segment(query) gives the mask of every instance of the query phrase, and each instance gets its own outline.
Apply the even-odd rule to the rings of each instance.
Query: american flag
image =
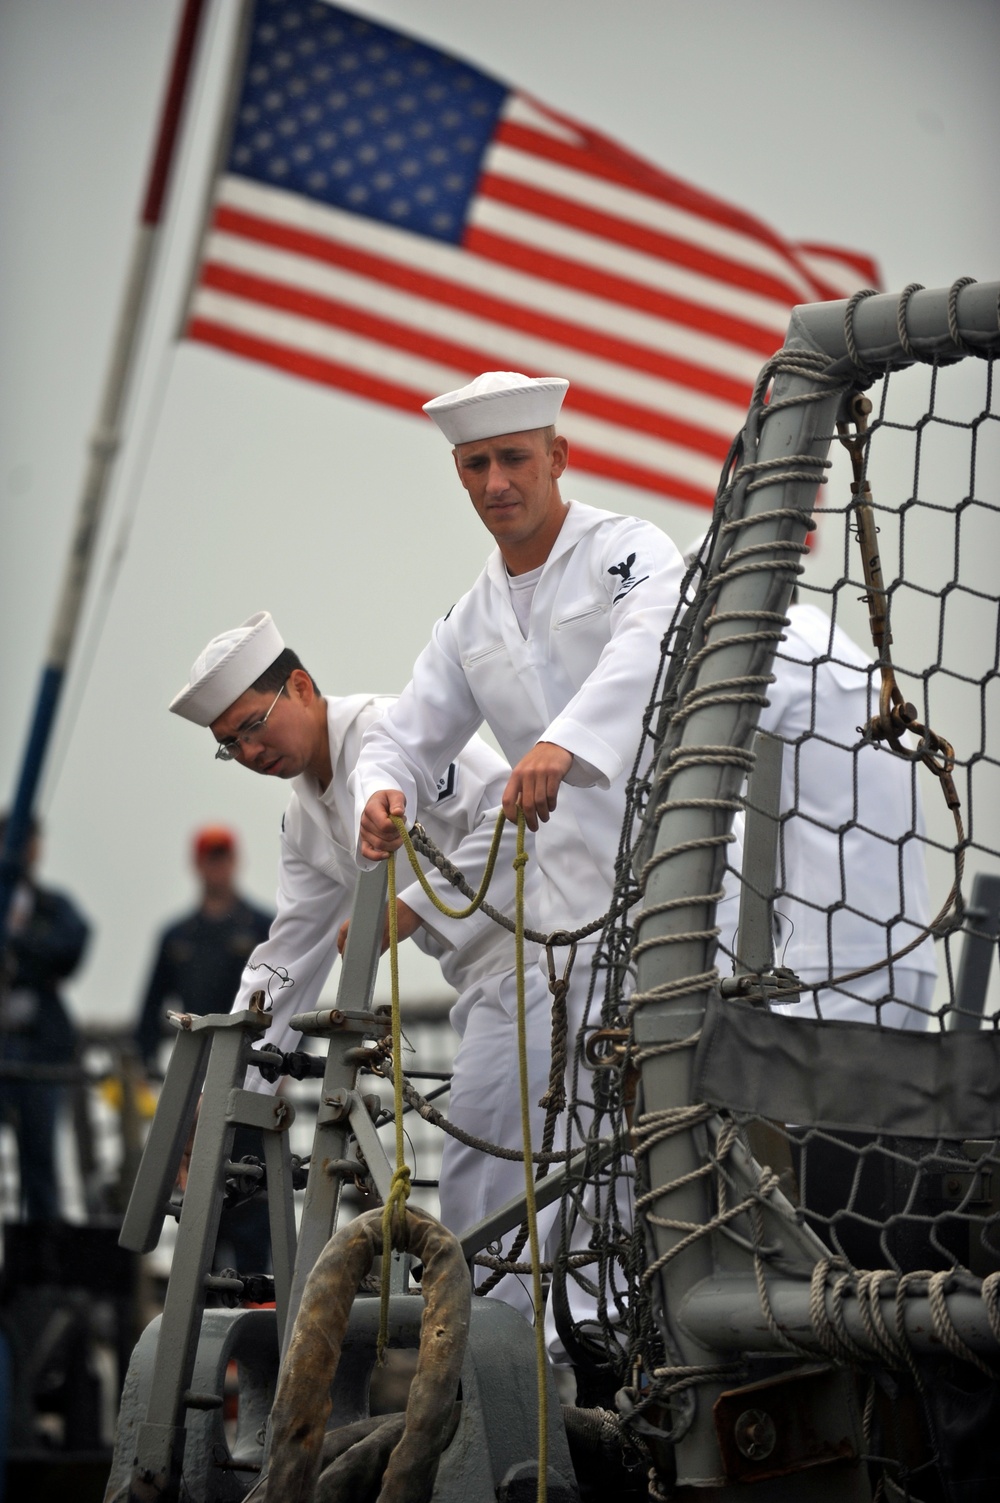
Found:
[[[490,368],[566,376],[571,384],[560,425],[571,445],[573,467],[687,502],[710,505],[730,439],[742,423],[754,377],[783,339],[791,305],[845,295],[878,279],[871,260],[828,247],[790,243],[748,214],[700,191],[464,61],[322,0],[255,0],[242,80],[237,83],[227,163],[218,177],[186,323],[188,338],[420,417],[422,403]]]

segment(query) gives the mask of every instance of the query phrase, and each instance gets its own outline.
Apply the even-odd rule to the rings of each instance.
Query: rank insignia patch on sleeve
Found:
[[[637,555],[633,552],[624,560],[609,568],[607,572],[613,576],[620,576],[622,582],[611,604],[617,603],[634,588],[648,578],[648,574],[640,577],[632,576],[631,569]]]

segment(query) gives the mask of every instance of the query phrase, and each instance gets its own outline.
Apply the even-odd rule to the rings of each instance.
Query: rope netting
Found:
[[[673,1345],[660,1276],[695,1244],[719,1240],[744,1258],[774,1354],[853,1368],[864,1378],[863,1447],[893,1497],[949,1497],[948,1405],[994,1413],[1000,1271],[1000,975],[991,960],[1000,942],[1000,412],[993,360],[919,364],[878,378],[857,360],[854,389],[817,354],[783,352],[763,370],[747,422],[725,465],[710,529],[690,565],[643,719],[608,913],[584,918],[575,934],[546,937],[555,1001],[565,1000],[567,955],[574,985],[588,996],[577,1038],[554,1031],[548,1118],[535,1176],[564,1165],[558,1251],[543,1266],[560,1336],[578,1373],[591,1373],[603,1398],[616,1391],[627,1430],[655,1455],[687,1432],[698,1388],[746,1383],[757,1369],[734,1337],[715,1361],[685,1362]],[[693,842],[715,853],[714,876],[706,889],[647,900],[649,874],[677,851],[656,851],[653,834],[665,810],[711,811],[714,831]],[[782,407],[771,387],[777,375],[807,378],[813,393],[786,399],[799,404],[845,393],[829,445],[760,462],[760,432]],[[781,749],[776,791],[765,795],[755,777],[760,739],[693,745],[680,732],[695,714],[716,703],[734,707]],[[776,542],[749,542],[748,498],[778,481],[814,487],[814,518],[805,542],[801,510],[774,508]],[[643,1008],[693,993],[712,996],[703,1024],[687,1035],[652,1043],[635,1033]],[[702,942],[704,971],[639,991],[636,967],[654,947]],[[731,614],[718,604],[722,584],[757,573],[795,588],[789,605]],[[652,1100],[643,1073],[669,1056],[689,1060],[696,1091],[687,1105]],[[698,1146],[696,1162],[681,1179],[659,1184],[648,1167],[658,1145],[687,1134]],[[723,644],[747,643],[750,672],[705,683],[701,671]],[[410,1109],[483,1151],[521,1158],[518,1148],[470,1139],[407,1084]],[[721,770],[716,796],[692,799],[674,792],[674,779],[692,764]],[[798,1280],[809,1296],[794,1327],[775,1304],[775,1275]],[[694,1181],[705,1188],[709,1213],[697,1220],[670,1213],[670,1197]],[[911,1339],[906,1304],[924,1298],[936,1355]],[[498,1277],[529,1272],[520,1237],[507,1257],[479,1255]],[[417,831],[415,843],[468,897],[472,889]],[[638,935],[640,912],[676,918],[668,935]],[[970,1293],[980,1314],[959,1331],[950,1297]],[[912,1398],[920,1442],[912,1442],[892,1405]],[[762,830],[773,843],[773,857],[758,858]],[[903,337],[910,288],[900,301]]]
[[[762,876],[747,847],[730,842],[724,877],[713,893],[668,900],[684,910],[706,896],[716,903],[714,968],[675,983],[676,996],[705,987],[717,994],[703,1029],[691,1037],[643,1048],[631,1029],[638,1010],[669,995],[664,988],[629,995],[620,983],[638,954],[632,907],[604,938],[603,1022],[608,1056],[602,1107],[590,1131],[629,1141],[636,1158],[609,1166],[601,1216],[580,1195],[569,1213],[606,1252],[595,1277],[599,1304],[612,1318],[582,1334],[622,1378],[622,1404],[640,1433],[662,1438],[683,1435],[696,1387],[735,1379],[723,1364],[686,1367],[668,1350],[659,1271],[699,1238],[724,1236],[745,1249],[774,1348],[898,1377],[921,1410],[926,1448],[918,1458],[890,1437],[875,1399],[866,1405],[864,1441],[900,1496],[950,1496],[944,1395],[995,1393],[996,1354],[967,1346],[948,1317],[947,1292],[970,1290],[982,1300],[981,1330],[997,1338],[994,1303],[1000,1252],[1000,1126],[992,1053],[1000,1024],[1000,976],[990,961],[1000,940],[1000,627],[995,561],[1000,557],[1000,412],[991,360],[896,371],[844,404],[825,476],[814,468],[817,493],[809,542],[770,546],[766,563],[743,545],[746,491],[769,480],[753,465],[754,433],[766,418],[772,367],[764,371],[749,422],[728,461],[711,527],[688,574],[689,603],[647,717],[647,747],[630,796],[636,832],[671,800],[671,774],[691,759],[753,769],[755,755],[729,746],[680,746],[676,727],[713,697],[749,706],[782,750],[777,805],[762,808],[752,779],[735,798],[714,800],[746,836],[752,812],[770,821],[775,857]],[[740,628],[756,641],[777,641],[771,672],[699,688],[698,667],[713,651],[721,582],[758,567],[795,576],[795,592],[785,612],[740,613]],[[833,1301],[810,1304],[811,1330],[793,1339],[769,1309],[769,1275],[788,1261],[774,1227],[780,1219],[816,1233],[815,1279]],[[712,1214],[691,1226],[656,1211],[683,1183],[651,1184],[645,1168],[651,1143],[675,1133],[699,1133]],[[689,1051],[708,1104],[632,1110],[628,1072],[669,1051]],[[886,1330],[882,1312],[919,1292],[929,1295],[940,1358],[914,1352],[899,1320]],[[615,1180],[632,1180],[638,1164],[637,1235],[616,1214]],[[737,915],[748,892],[767,906],[763,933],[737,930]],[[860,1344],[836,1320],[847,1302],[869,1323]],[[668,1226],[675,1240],[659,1260],[651,1255],[652,1228]],[[640,839],[630,854],[645,879],[657,858]],[[656,744],[674,731],[675,750],[656,781]],[[958,1052],[956,1035],[974,1031],[983,1057]],[[743,1172],[733,1172],[733,1144],[743,1149]],[[623,854],[621,891],[633,881]],[[788,456],[786,471],[815,458]]]

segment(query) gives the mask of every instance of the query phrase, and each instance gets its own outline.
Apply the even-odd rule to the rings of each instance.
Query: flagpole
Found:
[[[120,426],[162,226],[163,213],[204,12],[207,0],[185,0],[151,166],[137,229],[108,372],[92,436],[71,546],[65,568],[56,612],[0,858],[0,944],[6,941],[8,911],[20,872],[38,786],[57,711],[86,590],[115,457],[120,443]]]

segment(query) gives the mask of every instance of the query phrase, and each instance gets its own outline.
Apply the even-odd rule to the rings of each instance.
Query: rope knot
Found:
[[[411,1188],[409,1167],[404,1163],[397,1168],[393,1175],[383,1209],[382,1224],[382,1271],[380,1305],[380,1320],[376,1345],[378,1366],[384,1365],[384,1354],[388,1339],[389,1295],[389,1270],[392,1251],[405,1252],[407,1236],[406,1204]]]
[[[393,1174],[383,1213],[383,1253],[386,1246],[386,1235],[388,1232],[392,1251],[406,1251],[406,1230],[405,1209],[411,1190],[410,1167],[404,1163]]]
[[[538,1101],[539,1108],[560,1113],[565,1109],[566,1101],[566,1094],[564,1085],[560,1082],[557,1086],[550,1085]]]

